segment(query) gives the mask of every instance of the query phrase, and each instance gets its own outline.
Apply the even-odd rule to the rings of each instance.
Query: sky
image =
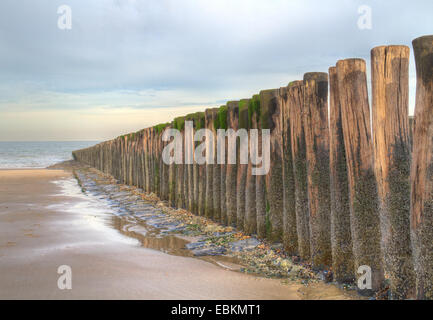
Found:
[[[411,47],[412,40],[423,35],[433,34],[433,0],[406,1],[362,0],[113,0],[0,0],[0,141],[89,140],[105,140],[160,123],[171,121],[174,117],[221,105],[228,101],[251,97],[261,90],[285,86],[292,81],[302,79],[304,72],[326,71],[340,59],[362,57],[370,64],[370,50],[377,45],[400,44]],[[411,51],[410,87],[410,114],[414,109],[416,78],[413,56]],[[64,22],[64,15],[57,10],[62,4],[71,8],[71,29],[59,29],[59,19]],[[359,20],[365,16],[366,11],[358,11],[365,6],[371,7],[371,28],[359,28]]]

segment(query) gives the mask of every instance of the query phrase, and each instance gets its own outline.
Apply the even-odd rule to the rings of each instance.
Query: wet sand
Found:
[[[142,248],[137,241],[124,236],[110,226],[92,222],[92,215],[85,211],[81,213],[77,210],[58,210],[63,207],[70,208],[79,208],[86,205],[86,197],[58,196],[60,186],[51,182],[61,179],[72,179],[69,173],[59,170],[0,170],[0,299],[299,299],[298,286],[283,285],[279,280],[264,279],[226,270],[215,265],[198,259],[169,255],[155,250]],[[72,290],[60,290],[57,286],[58,277],[57,268],[62,265],[69,265],[72,269]]]
[[[324,299],[342,299],[341,291],[330,285],[318,284],[306,290],[300,283],[285,284],[280,280],[262,278],[231,271],[200,259],[171,255],[153,249],[143,248],[138,240],[121,234],[113,225],[113,215],[93,208],[84,194],[62,194],[60,182],[76,184],[70,173],[60,170],[0,170],[0,299]],[[69,265],[72,269],[72,290],[60,290],[57,285],[59,275],[56,270],[62,265]]]

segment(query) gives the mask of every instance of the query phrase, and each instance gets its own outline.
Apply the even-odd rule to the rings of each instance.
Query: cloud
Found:
[[[248,97],[262,89],[282,86],[310,71],[325,71],[339,59],[353,57],[369,58],[370,49],[376,45],[389,44],[409,44],[413,38],[433,32],[432,17],[433,3],[428,0],[409,3],[405,1],[277,0],[270,1],[254,0],[151,0],[143,1],[121,0],[54,0],[23,1],[1,0],[0,6],[0,112],[31,112],[37,114],[85,110],[135,110],[154,109],[154,114],[163,113],[149,121],[170,120],[162,109],[220,105],[224,101]],[[57,29],[57,7],[64,4],[70,5],[72,10],[72,30],[65,31]],[[373,29],[361,31],[357,27],[359,5],[372,6]],[[411,102],[413,107],[415,84],[413,60],[411,70]],[[42,117],[37,118],[42,132],[50,120]],[[53,130],[49,134],[65,139],[64,132]],[[3,130],[0,138],[5,140],[14,136]],[[123,125],[126,130],[136,128],[127,120]],[[15,127],[24,126],[16,116]]]

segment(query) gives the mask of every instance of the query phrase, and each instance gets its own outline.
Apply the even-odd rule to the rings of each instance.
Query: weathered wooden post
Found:
[[[308,73],[304,75],[304,127],[306,142],[307,168],[308,193],[310,216],[310,237],[311,259],[314,267],[321,269],[331,265],[332,261],[332,256],[330,230],[331,223],[330,190],[329,159],[329,136],[328,113],[328,75],[325,73]]]
[[[150,184],[149,169],[150,165],[149,164],[149,145],[148,132],[146,128],[143,132],[143,143],[144,163],[144,189],[146,193],[150,193]],[[121,150],[121,146],[122,140],[120,140],[119,147]],[[121,162],[121,157],[119,154],[119,161]],[[121,163],[120,164],[121,167]]]
[[[413,155],[411,173],[411,227],[414,252],[416,276],[416,293],[418,299],[433,299],[433,138],[433,36],[424,36],[414,40],[413,45],[415,56],[417,75],[417,86],[413,144]]]
[[[204,216],[205,210],[205,204],[206,190],[207,180],[206,163],[202,164],[198,164],[198,170],[197,168],[198,175],[197,179],[198,183],[198,192],[197,207],[198,215],[203,216]],[[206,116],[205,112],[201,112],[199,117],[200,119],[200,129],[202,129],[206,128]],[[204,140],[205,146],[209,143],[205,141],[207,141],[206,137],[204,137],[201,142],[197,142],[199,145],[203,143]],[[205,150],[206,154],[209,151]]]
[[[338,84],[337,71],[336,67],[329,68],[330,96],[330,180],[331,202],[331,235],[332,257],[332,268],[335,281],[342,283],[348,283],[353,282],[355,271],[354,269],[355,265],[353,255],[352,234],[351,236],[348,175],[342,123],[340,97],[338,89]]]
[[[266,197],[266,180],[264,175],[255,175],[256,179],[255,183],[256,187],[256,226],[257,236],[260,238],[266,238],[266,218],[269,208]],[[263,156],[262,145],[262,128],[261,119],[262,99],[261,92],[258,96],[258,101],[260,108],[258,115],[257,122],[257,127],[258,131],[254,138],[252,136],[250,139],[250,145],[253,144],[257,146],[257,153],[258,157]],[[253,140],[258,139],[255,141]]]
[[[253,165],[251,159],[250,159],[248,164],[246,180],[246,189],[245,200],[245,231],[250,234],[256,233],[257,229],[257,220],[256,197],[256,176],[252,174]],[[250,101],[248,105],[248,125],[250,130],[254,130],[258,128],[258,124],[260,113],[260,99],[259,95],[254,95]],[[251,140],[251,131],[249,131],[249,151],[250,157],[253,152],[255,147],[254,141]]]
[[[136,132],[136,140],[134,154],[134,179],[135,185],[139,188],[141,188],[141,161],[140,157],[141,143],[141,131]]]
[[[189,193],[188,195],[189,190],[188,186],[189,180],[189,173],[188,169],[189,165],[187,163],[188,159],[187,152],[187,139],[188,141],[186,127],[184,122],[184,127],[181,133],[182,133],[183,151],[183,187],[184,205],[183,209],[188,210],[189,202]],[[185,121],[187,120],[185,116]]]
[[[410,49],[406,46],[383,46],[374,48],[371,52],[372,80],[372,98],[373,138],[375,154],[375,171],[379,197],[384,265],[385,270],[390,276],[392,297],[396,299],[404,299],[413,295],[415,286],[410,235],[410,173],[411,151],[408,114],[409,96],[409,61]]]
[[[189,212],[193,212],[194,194],[194,184],[193,186],[194,180],[193,173],[194,165],[193,167],[194,161],[194,130],[195,114],[190,114],[186,116],[186,121],[191,121],[193,125],[190,129],[185,128],[185,139],[186,143],[184,153],[185,151],[186,175],[186,179],[187,201],[187,208]]]
[[[147,127],[149,145],[148,143],[149,161],[149,177],[150,181],[149,192],[154,192],[155,182],[154,160],[154,141],[152,132],[149,127],[148,129]],[[129,141],[129,136],[128,139]]]
[[[159,158],[160,168],[160,185],[161,199],[165,200],[169,200],[169,166],[164,161],[162,155],[163,149],[167,146],[168,142],[163,142],[162,138],[165,131],[169,126],[169,122],[164,124],[160,124],[153,127],[158,137],[159,145],[159,150],[160,154]]]
[[[282,107],[278,89],[266,90],[260,92],[261,110],[261,115],[260,119],[261,125],[261,129],[270,129],[270,150],[262,150],[262,157],[264,153],[270,151],[270,168],[265,177],[267,209],[265,222],[266,228],[266,235],[269,240],[273,242],[281,241],[283,234],[283,204],[282,189],[283,185],[282,140]]]
[[[153,135],[154,139],[154,153],[155,165],[154,163],[155,169],[155,194],[159,197],[161,198],[161,179],[162,169],[161,165],[162,161],[161,157],[162,151],[162,139],[160,138],[160,134],[154,129],[156,128],[152,128]]]
[[[121,153],[122,151],[122,168],[121,181],[122,183],[126,183],[127,171],[127,154],[126,152],[127,148],[127,144],[128,136],[126,135],[124,135],[122,141],[122,148]]]
[[[137,165],[136,158],[136,153],[138,145],[138,133],[135,133],[134,136],[132,143],[131,154],[131,184],[135,186],[138,186],[136,170],[136,163]],[[100,150],[103,152],[103,149]]]
[[[150,133],[148,129],[147,127],[146,132],[146,146],[147,160],[146,158],[147,164],[147,177],[148,181],[146,193],[151,193],[152,191],[153,180],[152,177],[152,156],[151,152],[152,148],[152,143]]]
[[[221,170],[222,164],[218,160],[218,147],[216,144],[215,153],[215,158],[216,160],[214,165],[212,174],[213,178],[213,204],[215,220],[225,223],[225,213],[221,212]],[[212,132],[215,138],[217,136],[217,131],[219,127],[218,111],[212,127]],[[220,107],[220,109],[222,108],[224,107]]]
[[[175,164],[176,172],[176,208],[183,208],[185,207],[184,180],[184,164],[183,166],[184,158],[184,135],[185,117],[179,117],[174,119],[173,124],[173,128],[179,130],[182,136],[182,164]]]
[[[221,146],[217,146],[217,148],[223,148],[225,152],[224,154],[224,158],[220,158],[223,156],[220,154],[218,154],[219,162],[218,166],[220,171],[220,189],[219,187],[220,192],[219,195],[220,201],[221,223],[228,225],[229,221],[227,210],[226,193],[226,173],[227,169],[226,165],[227,161],[227,142],[225,138],[222,142],[224,144]],[[220,107],[217,112],[215,123],[215,127],[218,131],[218,129],[222,129],[227,130],[227,105]]]
[[[140,131],[136,133],[136,135],[134,147],[134,155],[133,153],[134,161],[134,170],[133,174],[134,178],[134,185],[140,188],[141,177],[140,174],[141,165],[139,157],[139,153],[141,145],[140,146],[141,138],[141,133]]]
[[[169,206],[174,207],[175,207],[177,202],[176,199],[176,192],[177,188],[176,185],[177,181],[176,174],[176,165],[177,164],[173,163],[168,166],[168,198]],[[174,123],[172,123],[168,125],[167,129],[170,128],[174,128]],[[171,157],[175,155],[173,150],[171,154]],[[173,140],[172,140],[166,143],[170,143],[174,141],[174,137]]]
[[[286,252],[291,255],[298,255],[298,241],[296,221],[295,183],[294,179],[291,140],[290,110],[288,100],[289,100],[288,93],[289,87],[280,88],[279,92],[282,105],[282,133],[283,155],[283,243]]]
[[[134,134],[130,134],[130,139],[128,145],[128,182],[126,182],[130,185],[134,184],[133,183],[133,176],[132,172],[133,168],[133,153],[135,142],[135,136]]]
[[[199,204],[200,184],[200,180],[205,179],[205,177],[200,171],[200,166],[194,157],[193,172],[193,213],[199,215]],[[194,116],[194,126],[196,132],[204,128],[205,124],[204,119],[204,112],[197,112]],[[202,143],[198,141],[194,141],[195,148]]]
[[[125,171],[125,184],[130,184],[131,180],[131,152],[132,138],[132,134],[128,134],[128,137],[127,142],[125,146],[126,147],[125,150],[126,166]]]
[[[124,183],[127,184],[128,184],[129,174],[129,154],[130,138],[129,134],[125,136],[124,153]]]
[[[236,194],[237,186],[237,158],[235,163],[231,164],[228,160],[226,166],[226,192],[227,214],[227,224],[230,226],[237,226],[237,198]],[[238,130],[239,112],[239,101],[231,101],[227,103],[227,129],[232,129],[236,132]],[[227,159],[229,159],[229,153],[234,152],[235,157],[237,154],[237,144],[235,139],[235,145],[231,146],[228,142],[226,150]]]
[[[145,173],[145,189],[144,189],[146,193],[150,193],[150,172],[149,174],[150,169],[150,165],[149,146],[150,142],[149,141],[148,131],[146,128],[143,133],[144,137],[144,153]],[[122,144],[122,139],[121,142]],[[120,147],[121,149],[121,144]]]
[[[149,192],[148,190],[149,193],[153,192],[154,182],[153,160],[153,142],[151,133],[149,129],[149,128],[146,129],[147,133],[148,145],[147,144],[148,150],[148,166],[149,186],[148,185]]]
[[[246,188],[246,182],[247,176],[248,164],[241,163],[241,157],[243,154],[248,152],[248,144],[242,145],[242,140],[239,149],[239,153],[237,157],[238,166],[237,177],[237,189],[236,193],[237,197],[237,227],[241,230],[245,230],[245,210]],[[239,130],[249,130],[248,111],[250,100],[248,99],[242,99],[239,103]]]
[[[158,160],[157,159],[157,142],[155,137],[155,133],[153,129],[154,128],[148,128],[149,132],[150,132],[151,144],[151,149],[152,169],[152,177],[153,181],[152,188],[152,192],[156,194],[158,189],[159,181],[158,171],[157,164]]]
[[[163,166],[164,170],[163,175],[164,183],[163,181],[164,189],[164,200],[169,201],[170,183],[170,176],[169,178],[170,172],[170,165],[166,164],[163,159]],[[166,123],[162,131],[161,130],[161,135],[163,135],[165,131],[166,130],[170,127],[170,123]],[[163,148],[164,148],[168,145],[169,141],[168,143],[167,141],[163,143]]]
[[[159,195],[160,185],[160,177],[159,158],[160,154],[159,149],[159,141],[156,133],[153,127],[152,128],[148,128],[151,130],[153,145],[152,149],[153,153],[153,165],[154,171],[153,169],[154,175],[154,190],[153,192],[157,195]]]
[[[214,195],[213,184],[213,172],[215,160],[215,142],[206,139],[206,151],[208,155],[206,165],[206,188],[205,205],[204,212],[205,216],[209,218],[213,218],[213,199]],[[216,118],[217,114],[217,109],[205,109],[205,125],[208,130],[214,131],[214,122]]]
[[[126,137],[127,136],[121,136],[120,141],[120,168],[119,181],[122,183],[124,183],[124,170],[125,166],[124,161],[125,163],[124,154],[124,148]]]
[[[372,269],[372,290],[366,289],[359,291],[366,294],[379,290],[384,279],[380,241],[380,222],[378,208],[378,201],[377,186],[374,173],[373,156],[373,147],[371,137],[371,132],[365,61],[361,59],[338,60],[337,67],[338,86],[339,90],[347,166],[348,172],[353,249],[355,261],[355,270],[358,271],[360,267],[366,266]]]
[[[310,240],[309,219],[308,198],[307,175],[306,144],[303,120],[304,106],[304,86],[303,81],[296,81],[289,84],[288,95],[288,106],[290,114],[291,143],[293,167],[295,186],[295,198],[296,220],[296,224],[298,240],[298,249],[300,258],[305,261],[310,260]]]
[[[149,136],[149,144],[150,166],[150,173],[149,171],[151,181],[150,190],[153,193],[155,190],[156,179],[155,170],[155,145],[154,136],[152,130],[149,128],[147,128]],[[130,137],[128,135],[128,146]]]

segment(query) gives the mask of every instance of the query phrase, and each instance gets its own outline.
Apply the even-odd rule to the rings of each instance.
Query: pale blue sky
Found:
[[[370,48],[385,44],[404,44],[411,47],[411,41],[418,36],[433,34],[433,1],[337,0],[149,0],[143,1],[123,0],[0,0],[0,140],[104,140],[158,123],[168,121],[178,115],[220,105],[226,101],[249,97],[263,89],[276,88],[298,79],[307,71],[325,71],[339,59],[353,57],[365,58],[369,64]],[[72,30],[59,30],[57,8],[64,3],[72,8]],[[372,8],[373,28],[369,30],[359,30],[357,23],[359,17],[358,7],[366,4]],[[411,108],[413,108],[415,88],[415,72],[412,56],[411,75]]]

